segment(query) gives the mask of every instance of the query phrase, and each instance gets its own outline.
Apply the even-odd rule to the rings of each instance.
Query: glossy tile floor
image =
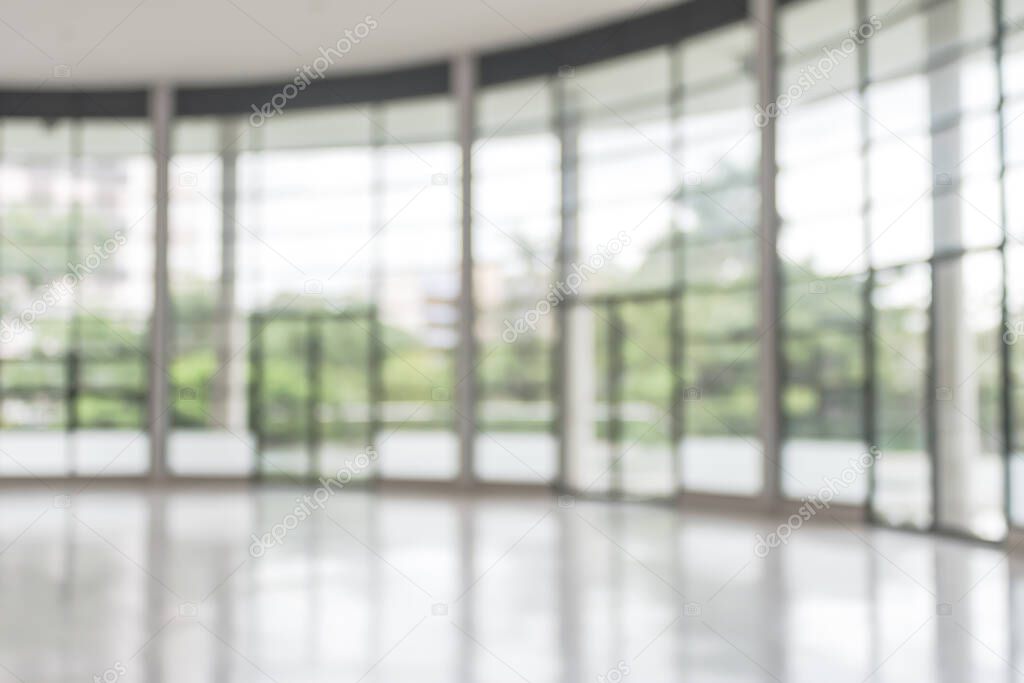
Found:
[[[1024,677],[1024,561],[996,547],[835,523],[823,512],[770,552],[756,540],[776,524],[758,520],[678,513],[666,507],[530,498],[454,499],[442,496],[342,491],[330,496],[322,508],[302,489],[182,489],[161,493],[101,489],[98,484],[65,499],[49,489],[0,490],[0,682],[112,681],[292,681],[597,682],[716,681],[1013,681]]]

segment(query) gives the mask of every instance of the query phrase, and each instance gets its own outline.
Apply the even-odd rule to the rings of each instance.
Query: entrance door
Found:
[[[251,350],[250,423],[257,440],[258,455],[257,472],[263,478],[333,477],[346,470],[343,479],[361,479],[370,475],[376,463],[372,442],[377,419],[378,355],[374,352],[372,312],[354,314],[325,315],[317,313],[280,314],[272,317],[255,316]]]

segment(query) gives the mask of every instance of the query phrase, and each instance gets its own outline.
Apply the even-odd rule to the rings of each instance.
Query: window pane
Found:
[[[927,527],[931,521],[931,487],[932,469],[928,449],[927,425],[928,357],[928,315],[931,293],[931,276],[929,267],[922,265],[898,271],[884,271],[879,274],[872,300],[876,310],[875,355],[878,372],[875,392],[878,444],[881,455],[875,467],[875,487],[873,511],[882,521],[898,526]]]
[[[553,390],[557,308],[569,292],[557,286],[557,254],[560,226],[559,142],[552,128],[550,87],[544,82],[529,81],[487,90],[479,97],[482,129],[474,150],[474,267],[478,349],[478,418],[475,448],[477,475],[484,479],[544,483],[552,480],[556,474],[557,442],[555,436]]]

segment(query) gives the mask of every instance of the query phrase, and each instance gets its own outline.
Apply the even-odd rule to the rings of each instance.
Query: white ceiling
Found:
[[[290,78],[319,54],[319,48],[332,46],[371,15],[379,25],[328,70],[330,76],[432,60],[467,51],[484,51],[511,45],[521,45],[614,20],[648,12],[678,0],[312,0],[18,0],[0,2],[0,87],[49,88],[103,86],[139,86],[162,80],[178,83],[235,83]]]

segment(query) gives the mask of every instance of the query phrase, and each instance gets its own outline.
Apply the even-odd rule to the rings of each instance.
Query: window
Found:
[[[0,259],[5,276],[0,287],[4,337],[0,359],[0,385],[2,389],[0,447],[5,453],[0,471],[7,476],[136,475],[148,469],[148,439],[146,429],[148,322],[152,303],[153,171],[146,124],[136,121],[64,120],[46,124],[28,119],[9,119],[2,122],[3,154],[0,158],[0,227],[4,236]]]
[[[481,479],[545,484],[555,479],[557,466],[554,393],[558,307],[567,293],[558,286],[558,246],[560,234],[560,150],[555,128],[555,96],[551,84],[544,78],[484,90],[478,100],[478,130],[473,154],[474,212],[473,243],[477,332],[478,423],[475,444],[476,472]]]

